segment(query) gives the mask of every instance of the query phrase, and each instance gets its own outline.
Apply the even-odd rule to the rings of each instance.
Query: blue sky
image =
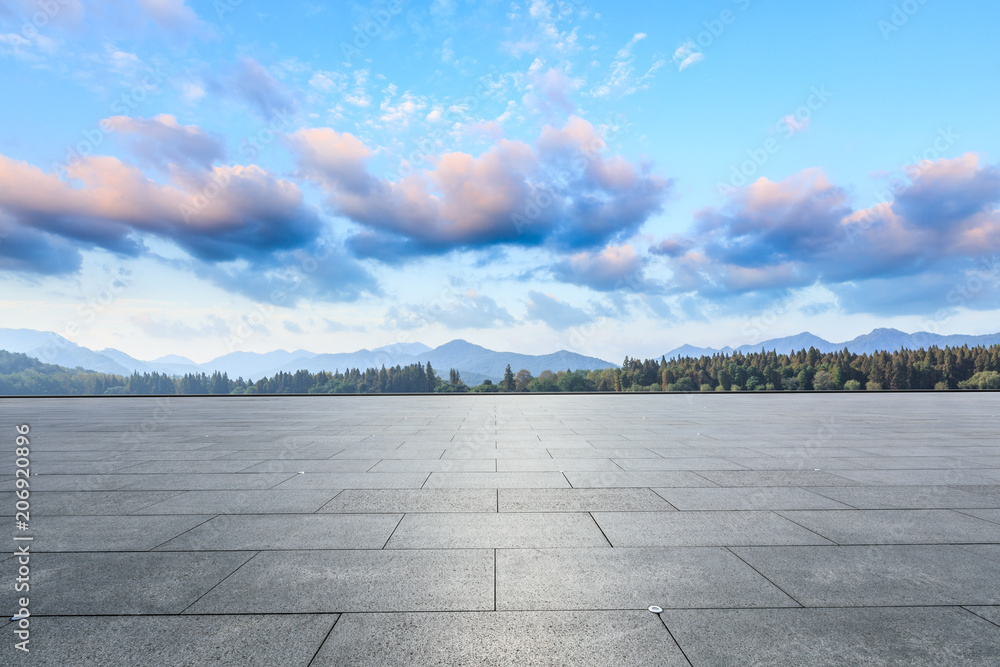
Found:
[[[298,349],[335,352],[416,340],[434,346],[459,337],[494,348],[539,353],[565,348],[619,362],[623,356],[657,356],[685,342],[703,345],[741,344],[806,330],[841,341],[880,326],[951,333],[994,333],[999,327],[1000,173],[996,116],[1000,52],[993,39],[1000,8],[981,2],[772,2],[660,3],[527,0],[342,3],[164,0],[16,0],[0,5],[0,66],[4,100],[0,132],[0,305],[4,326],[52,330],[95,350],[111,346],[143,359],[181,353],[199,362],[235,350]]]

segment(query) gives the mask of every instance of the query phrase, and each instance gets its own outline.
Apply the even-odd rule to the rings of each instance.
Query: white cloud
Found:
[[[592,90],[591,94],[596,97],[608,97],[614,94],[624,96],[648,89],[651,85],[656,72],[665,65],[665,60],[661,58],[656,59],[644,74],[637,77],[635,73],[635,56],[632,50],[637,44],[647,38],[646,33],[636,33],[630,41],[618,51],[610,67],[610,72],[606,81]]]
[[[678,64],[678,71],[682,71],[704,59],[704,53],[697,50],[697,46],[692,42],[688,41],[679,46],[675,52],[672,61]]]

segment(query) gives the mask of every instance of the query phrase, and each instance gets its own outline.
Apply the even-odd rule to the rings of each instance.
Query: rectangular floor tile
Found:
[[[825,510],[821,511],[782,511],[778,514],[839,544],[863,545],[868,544],[951,544],[1000,543],[1000,524],[996,524],[949,510]]]
[[[1000,644],[1000,629],[959,608],[910,608],[838,609],[701,610],[666,611],[661,617],[692,664],[722,667],[770,667],[774,665],[808,665],[812,667],[838,667],[857,664],[905,667],[936,667],[940,665],[965,665],[983,667],[997,664],[997,648]]]
[[[125,515],[139,513],[145,508],[161,502],[182,493],[181,491],[70,491],[64,492],[51,491],[31,493],[31,507],[40,514],[46,516],[95,515]],[[209,514],[214,512],[190,512]],[[13,510],[13,501],[9,505]]]
[[[303,472],[308,473],[333,472],[346,473],[367,471],[378,463],[380,459],[376,457],[372,459],[284,459],[262,461],[246,468],[241,472],[256,473],[268,472],[287,473],[294,473]]]
[[[275,487],[279,489],[367,489],[404,488],[421,488],[429,474],[425,472],[406,472],[404,473],[308,473],[296,475]]]
[[[135,512],[139,514],[251,514],[286,513],[311,513],[316,511],[332,498],[339,490],[296,490],[271,489],[267,490],[218,490],[181,492],[162,502],[148,506]]]
[[[860,482],[846,477],[820,471],[748,471],[698,471],[700,475],[722,487],[790,487],[813,486],[861,486]]]
[[[664,608],[759,607],[798,606],[792,600],[727,550],[714,548],[667,548],[639,549],[618,548],[614,549],[518,549],[497,551],[497,609],[504,610],[646,609],[651,604]]]
[[[846,487],[812,487],[808,490],[858,509],[947,509],[1000,507],[1000,497],[991,497],[946,486],[914,486]]]
[[[36,532],[30,549],[39,552],[96,551],[147,551],[210,519],[210,515],[184,515],[176,516],[39,516],[30,524]]]
[[[568,488],[569,484],[563,474],[556,472],[543,472],[443,473],[431,473],[424,488]]]
[[[743,470],[743,466],[726,459],[714,457],[670,457],[672,458],[648,459],[625,459],[617,460],[616,463],[627,471],[689,470],[693,471],[708,470]]]
[[[221,515],[210,520],[159,547],[158,551],[253,550],[332,549],[382,549],[403,515],[383,514],[270,514],[266,515]]]
[[[737,547],[733,551],[804,606],[988,605],[1000,604],[1000,563],[976,555],[960,547],[947,545],[915,546],[888,546],[776,547]]]
[[[640,488],[606,489],[572,489],[499,489],[499,512],[586,512],[609,511],[669,511],[673,509],[667,502],[648,489]]]
[[[293,476],[288,473],[208,473],[204,474],[147,474],[113,475],[122,478],[123,484],[120,488],[127,490],[175,490],[179,491],[200,490],[251,489],[268,489]]]
[[[37,554],[31,560],[31,614],[47,615],[179,614],[252,557],[253,552],[175,553],[100,552],[96,553],[63,553]],[[13,609],[14,591],[12,586],[4,598]]]
[[[796,487],[727,487],[723,488],[658,488],[652,489],[679,510],[765,510],[788,509],[847,509],[848,506],[812,492]]]
[[[814,545],[831,544],[828,540],[771,512],[758,511],[688,511],[681,512],[597,512],[592,515],[614,547],[779,545]]]
[[[570,471],[606,471],[619,472],[623,469],[609,459],[586,458],[580,459],[546,459],[538,458],[519,460],[513,459],[497,460],[497,471],[505,472],[553,471],[557,472]]]
[[[31,665],[57,667],[72,665],[79,667],[114,665],[211,665],[239,667],[270,664],[305,665],[309,663],[337,620],[338,615],[252,615],[186,616],[132,616],[32,617]]]
[[[493,513],[486,514],[458,513],[406,514],[386,546],[387,549],[466,548],[541,548],[564,547],[610,547],[591,515],[586,513]]]
[[[497,508],[497,492],[493,489],[382,489],[360,490],[348,489],[339,494],[318,511],[325,513],[397,513],[420,512],[495,512]]]
[[[342,617],[312,664],[316,666],[363,664],[398,665],[429,665],[442,663],[512,667],[564,664],[599,667],[614,665],[680,667],[689,664],[656,616],[646,611],[602,612],[493,612],[470,614],[442,613],[379,614],[348,614]]]
[[[371,469],[371,472],[493,472],[497,470],[495,461],[486,459],[467,460],[445,459],[421,460],[410,460],[394,459],[381,461]]]
[[[566,472],[565,475],[574,488],[610,488],[665,487],[681,486],[696,487],[713,487],[717,485],[694,473],[685,471],[659,471],[651,472],[635,471],[633,472],[606,472],[602,473],[580,472]]]
[[[412,550],[406,551],[272,551],[262,552],[191,607],[188,613],[322,613],[396,611],[481,611],[494,609],[494,552],[490,550]]]

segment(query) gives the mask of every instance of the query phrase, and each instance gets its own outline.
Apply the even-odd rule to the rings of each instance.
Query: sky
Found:
[[[494,349],[539,354],[565,349],[619,363],[623,357],[656,357],[680,345],[733,346],[806,331],[839,343],[877,327],[976,335],[1000,331],[1000,101],[997,3],[927,0],[644,2],[594,0],[321,2],[241,0],[0,0],[0,327],[50,330],[91,349],[115,348],[144,360],[179,354],[200,363],[230,352],[283,349],[337,352],[419,341],[433,347],[460,338]]]

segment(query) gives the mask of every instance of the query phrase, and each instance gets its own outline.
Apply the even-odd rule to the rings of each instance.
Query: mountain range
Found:
[[[735,352],[744,353],[775,350],[779,353],[790,353],[813,347],[823,353],[833,352],[845,349],[857,354],[869,354],[879,351],[893,351],[901,349],[917,349],[931,347],[989,346],[1000,343],[1000,333],[983,335],[943,335],[921,332],[910,334],[892,328],[877,328],[871,332],[842,343],[833,343],[808,332],[804,332],[793,336],[771,339],[754,344],[748,344],[737,347],[705,348],[686,345],[674,349],[664,355],[667,359],[690,357],[710,356],[719,353],[731,354]]]
[[[226,372],[231,378],[256,379],[278,373],[305,370],[313,372],[401,365],[430,362],[442,377],[447,377],[448,370],[456,368],[467,385],[480,384],[484,379],[500,380],[508,363],[515,371],[525,368],[535,376],[545,370],[578,369],[599,369],[617,367],[614,363],[562,350],[548,355],[530,355],[508,352],[498,352],[461,340],[455,340],[433,349],[421,343],[402,343],[347,353],[316,353],[304,350],[288,351],[280,350],[264,353],[234,352],[200,364],[181,356],[171,355],[148,361],[138,360],[123,352],[112,348],[95,351],[78,345],[55,333],[24,329],[0,329],[0,349],[29,355],[47,363],[73,368],[80,367],[98,372],[129,375],[133,372],[155,372],[171,374]]]
[[[316,353],[304,350],[278,350],[265,353],[233,352],[201,364],[181,356],[171,355],[144,362],[113,348],[96,351],[77,345],[56,333],[25,329],[0,329],[0,349],[27,354],[46,363],[122,375],[151,372],[171,374],[226,372],[232,378],[256,379],[282,372],[293,372],[304,369],[313,372],[401,365],[430,362],[443,378],[451,368],[457,369],[468,385],[478,384],[485,379],[500,380],[508,363],[513,370],[527,369],[535,376],[544,370],[616,368],[617,364],[563,350],[548,355],[533,355],[495,351],[461,340],[455,340],[435,348],[419,343],[404,343],[345,353]],[[738,352],[771,351],[789,353],[814,347],[823,353],[846,349],[858,354],[933,346],[991,345],[1000,343],[1000,334],[978,335],[939,335],[922,332],[910,334],[894,329],[876,329],[869,333],[841,343],[833,343],[808,332],[736,347],[713,348],[684,345],[664,354],[667,359]]]

